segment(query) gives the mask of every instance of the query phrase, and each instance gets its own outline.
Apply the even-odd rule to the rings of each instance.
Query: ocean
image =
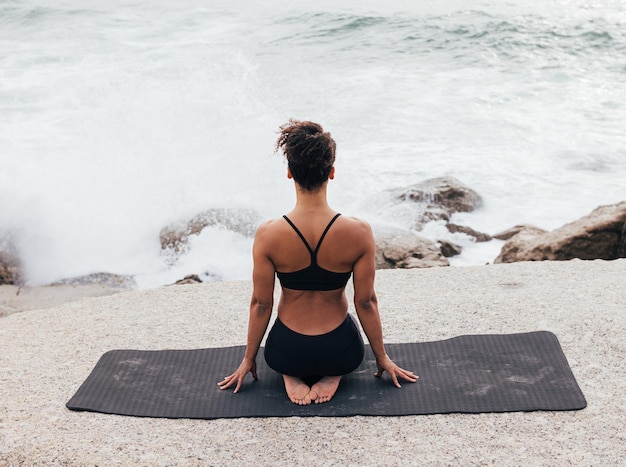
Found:
[[[291,209],[296,198],[282,158],[273,153],[278,127],[292,117],[317,121],[333,134],[338,146],[335,180],[329,185],[329,202],[342,213],[409,227],[371,207],[370,199],[383,190],[410,185],[432,177],[453,176],[482,195],[485,204],[475,212],[455,215],[453,221],[492,234],[523,222],[550,230],[585,215],[598,206],[626,200],[626,7],[623,0],[346,1],[234,2],[218,1],[61,1],[0,0],[0,238],[11,238],[22,259],[29,285],[40,285],[69,277],[99,272],[134,275],[140,288],[157,287],[192,273],[219,280],[249,279],[251,270],[251,238],[216,226],[191,239],[189,251],[172,264],[160,251],[160,228],[212,208],[255,209],[262,218],[276,217]],[[452,260],[453,266],[484,264],[494,260],[502,243],[477,244],[456,235],[464,253]],[[441,224],[431,224],[422,232],[433,239],[449,235]]]

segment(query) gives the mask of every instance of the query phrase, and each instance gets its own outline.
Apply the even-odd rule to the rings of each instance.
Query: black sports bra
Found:
[[[329,271],[320,267],[317,263],[317,254],[324,238],[331,226],[340,215],[338,212],[329,223],[323,233],[315,249],[313,251],[303,235],[286,215],[283,217],[290,225],[300,237],[311,254],[311,263],[307,268],[292,272],[276,272],[278,278],[284,288],[296,290],[327,291],[340,289],[345,287],[351,275],[351,272],[337,272]]]

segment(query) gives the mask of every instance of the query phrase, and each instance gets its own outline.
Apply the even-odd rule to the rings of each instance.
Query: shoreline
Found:
[[[29,310],[0,319],[0,406],[0,465],[97,465],[190,465],[231,463],[265,465],[397,465],[486,464],[508,465],[533,464],[618,465],[626,456],[623,421],[626,416],[624,344],[626,289],[626,259],[622,260],[519,263],[469,267],[377,271],[377,291],[386,343],[440,340],[464,334],[510,333],[546,330],[556,334],[589,406],[581,411],[387,417],[313,418],[270,418],[225,420],[151,419],[68,411],[64,406],[105,351],[123,348],[150,349],[219,347],[245,344],[250,282],[218,282],[126,292],[98,298],[85,298],[48,309]]]

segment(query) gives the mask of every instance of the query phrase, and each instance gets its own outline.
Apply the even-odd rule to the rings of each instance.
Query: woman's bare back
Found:
[[[344,321],[348,308],[348,304],[344,288],[329,291],[295,290],[283,287],[277,311],[282,322],[291,329],[299,333],[309,335],[319,335],[333,330]],[[340,216],[333,224],[326,234],[317,253],[317,264],[325,270],[340,273],[351,272],[355,263],[364,252],[362,229],[363,222],[354,218]],[[292,226],[284,218],[269,222],[268,226],[270,242],[268,254],[277,272],[286,273],[302,270],[311,265],[311,254],[302,240]],[[312,250],[316,248],[325,229],[335,213],[331,211],[320,213],[299,213],[294,211],[287,215],[301,233]]]

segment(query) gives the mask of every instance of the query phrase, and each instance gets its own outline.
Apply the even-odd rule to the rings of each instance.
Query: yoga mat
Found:
[[[360,415],[383,416],[549,410],[577,410],[586,407],[586,401],[569,367],[556,336],[549,332],[542,331],[520,334],[494,335],[467,335],[441,341],[421,343],[386,344],[387,352],[398,365],[416,372],[421,378],[415,383],[401,382],[402,389],[395,388],[386,372],[383,378],[372,377],[376,368],[371,349],[367,345],[364,361],[358,369],[343,378],[336,394],[330,402],[302,407],[291,403],[286,396],[281,376],[268,368],[260,351],[257,362],[259,380],[255,382],[249,374],[239,394],[217,388],[217,383],[238,366],[244,353],[244,346],[191,350],[164,350],[158,351],[116,350],[105,353],[86,380],[66,405],[70,410],[89,411],[132,416],[205,419],[247,417],[324,416],[351,416]]]

